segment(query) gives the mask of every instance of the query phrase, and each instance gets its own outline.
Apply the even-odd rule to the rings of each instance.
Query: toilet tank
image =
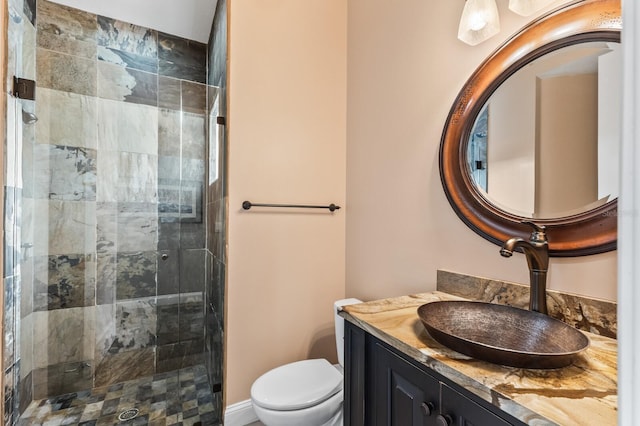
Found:
[[[352,298],[342,299],[334,302],[334,315],[336,343],[338,360],[340,366],[344,367],[344,319],[337,314],[341,309],[344,306],[355,304],[362,303],[362,301],[358,299]]]

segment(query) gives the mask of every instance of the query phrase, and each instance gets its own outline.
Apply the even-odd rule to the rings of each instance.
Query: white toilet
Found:
[[[260,421],[267,426],[343,426],[343,399],[344,321],[337,313],[340,307],[362,302],[354,298],[335,301],[334,306],[336,343],[339,365],[333,365],[324,359],[314,359],[295,362],[272,369],[261,376],[253,383],[251,390],[251,398],[254,410]]]

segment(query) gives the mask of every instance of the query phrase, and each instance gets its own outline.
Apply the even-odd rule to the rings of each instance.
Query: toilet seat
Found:
[[[342,390],[343,377],[339,370],[325,359],[312,359],[291,363],[274,369],[264,374],[255,381],[251,389],[251,398],[254,404],[267,409],[285,411],[302,409],[320,404]]]

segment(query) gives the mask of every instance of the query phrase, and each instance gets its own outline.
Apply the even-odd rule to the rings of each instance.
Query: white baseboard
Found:
[[[224,423],[225,426],[245,426],[259,420],[254,411],[252,403],[250,399],[243,401],[227,406],[225,410]]]

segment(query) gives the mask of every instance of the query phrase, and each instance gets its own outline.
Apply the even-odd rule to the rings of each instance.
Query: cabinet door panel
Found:
[[[366,423],[371,425],[398,426],[424,426],[435,425],[436,412],[433,408],[438,406],[439,394],[439,382],[429,374],[394,353],[378,342],[373,342],[371,346],[371,359],[370,382],[372,386],[370,390],[373,402],[368,408],[369,417],[371,421]]]
[[[450,417],[452,426],[507,426],[511,424],[487,409],[477,404],[443,383],[441,386],[441,413]]]
[[[365,344],[366,338],[363,330],[345,321],[345,328],[344,347],[345,351],[344,368],[344,426],[363,426],[365,423],[364,412],[365,408],[365,367],[366,363]]]

